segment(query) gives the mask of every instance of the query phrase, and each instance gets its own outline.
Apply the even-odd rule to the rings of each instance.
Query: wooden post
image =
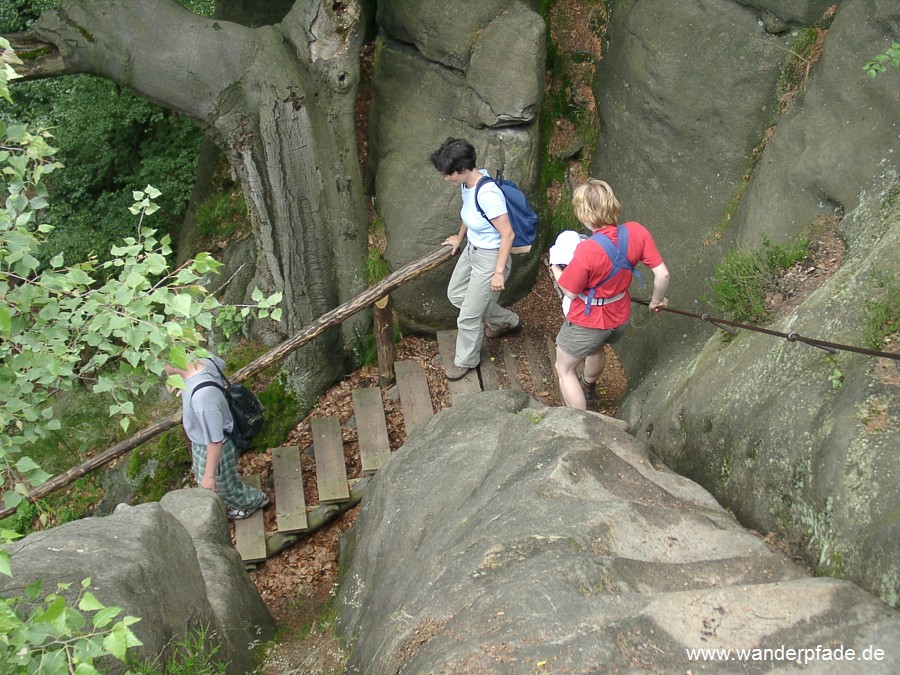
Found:
[[[374,329],[376,342],[379,373],[379,384],[383,387],[387,387],[393,384],[395,380],[394,364],[396,356],[393,333],[392,305],[388,294],[373,304]]]

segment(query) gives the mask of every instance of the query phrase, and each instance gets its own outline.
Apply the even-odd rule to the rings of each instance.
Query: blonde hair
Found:
[[[585,183],[581,185],[575,190],[572,201],[573,210],[577,218],[586,226],[593,230],[597,230],[605,225],[609,225],[617,223],[621,207],[610,186],[604,181],[597,179],[590,179]]]

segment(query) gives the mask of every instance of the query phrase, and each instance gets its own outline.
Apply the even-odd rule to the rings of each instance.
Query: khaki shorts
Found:
[[[607,330],[587,328],[573,324],[566,319],[562,325],[556,339],[557,346],[568,355],[583,359],[599,351],[606,344],[616,344],[624,334],[627,324]]]

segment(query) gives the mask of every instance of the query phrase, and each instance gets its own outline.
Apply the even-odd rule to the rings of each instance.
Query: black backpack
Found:
[[[214,361],[210,360],[224,381],[225,387],[213,381],[206,381],[197,385],[192,392],[191,397],[199,390],[205,387],[214,387],[223,392],[233,418],[233,430],[227,434],[242,453],[251,447],[253,438],[257,436],[262,427],[264,420],[263,414],[264,408],[259,400],[250,389],[239,383],[231,383]]]

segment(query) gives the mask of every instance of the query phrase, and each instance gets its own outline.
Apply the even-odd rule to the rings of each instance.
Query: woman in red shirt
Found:
[[[572,302],[556,340],[556,364],[561,392],[567,406],[584,410],[595,398],[596,384],[605,366],[604,345],[617,343],[624,333],[631,310],[629,289],[633,266],[643,262],[654,274],[653,292],[648,309],[657,312],[667,305],[666,293],[669,285],[669,273],[648,230],[635,220],[616,226],[621,207],[609,185],[602,180],[590,179],[575,190],[572,203],[575,215],[592,233],[592,237],[578,244],[571,262],[567,266],[552,265],[551,270],[562,291]],[[627,252],[623,251],[628,263],[609,277],[615,265],[598,237],[606,237],[612,242],[613,250],[619,247],[619,237],[627,237]],[[580,382],[575,370],[583,361],[584,371]]]

